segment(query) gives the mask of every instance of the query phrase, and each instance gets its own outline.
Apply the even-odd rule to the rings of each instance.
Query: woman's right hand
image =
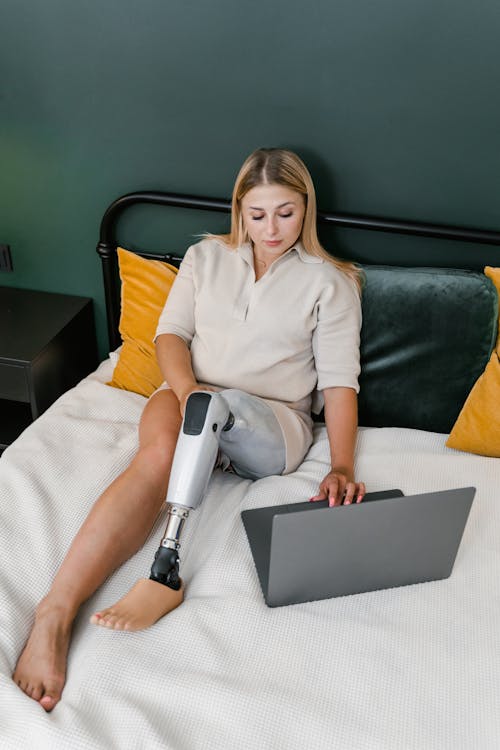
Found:
[[[191,393],[198,391],[212,391],[215,389],[203,385],[199,383],[194,383],[183,391],[179,398],[179,405],[181,417],[184,418],[185,407],[188,398]]]

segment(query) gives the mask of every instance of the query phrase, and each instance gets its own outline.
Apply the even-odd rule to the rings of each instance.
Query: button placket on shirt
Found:
[[[250,309],[253,296],[254,296],[257,284],[261,286],[271,277],[277,266],[290,256],[293,248],[285,252],[280,258],[276,259],[265,275],[256,281],[253,265],[245,253],[240,255],[246,267],[246,276],[244,284],[242,286],[242,291],[237,300],[234,307],[234,318],[241,321],[246,321]]]
[[[250,300],[252,293],[252,289],[248,282],[244,286],[242,292],[239,296],[235,304],[234,309],[234,315],[235,319],[242,321],[246,321],[250,304]]]
[[[282,258],[278,258],[264,275],[258,280],[256,280],[255,273],[253,266],[249,266],[249,273],[244,286],[244,292],[236,305],[238,311],[237,316],[239,320],[246,321],[251,310],[255,297],[259,297],[262,291],[262,287],[269,283],[276,266],[282,261]]]

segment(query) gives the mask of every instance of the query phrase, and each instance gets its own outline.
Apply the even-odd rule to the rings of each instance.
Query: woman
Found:
[[[331,452],[331,469],[321,482],[313,501],[328,498],[330,505],[362,501],[365,485],[354,478],[354,453],[357,425],[360,311],[359,273],[353,265],[332,259],[320,245],[316,231],[316,202],[313,184],[305,165],[294,153],[279,149],[260,149],[248,157],[238,174],[233,193],[231,233],[223,236],[208,236],[188,251],[159,322],[156,341],[157,358],[166,382],[148,401],[139,424],[139,450],[126,471],[98,499],[73,542],[49,592],[37,608],[34,627],[12,677],[19,687],[49,712],[59,702],[64,684],[71,628],[79,608],[120,564],[133,555],[144,543],[165,500],[170,469],[187,398],[193,391],[210,389],[242,393],[274,419],[277,451],[282,450],[281,473],[293,471],[302,461],[312,441],[311,405],[318,410],[323,404]],[[153,580],[141,579],[119,603],[92,616],[91,622],[115,629],[136,630],[152,624],[182,601],[183,589],[173,603],[172,590]],[[265,475],[250,455],[247,469],[253,477]],[[224,446],[230,460],[232,446]]]

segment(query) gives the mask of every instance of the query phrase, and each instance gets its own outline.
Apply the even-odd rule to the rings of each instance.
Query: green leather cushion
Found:
[[[408,268],[377,266],[365,266],[366,282],[363,292],[363,322],[361,334],[361,365],[359,407],[359,424],[367,426],[397,426],[446,433],[450,431],[474,383],[484,370],[495,342],[498,330],[498,295],[492,282],[481,273],[463,270],[432,268]]]

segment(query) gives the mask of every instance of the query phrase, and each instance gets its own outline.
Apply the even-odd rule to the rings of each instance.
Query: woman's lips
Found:
[[[281,244],[281,240],[276,240],[274,241],[265,241],[265,244],[271,247],[275,247]]]

